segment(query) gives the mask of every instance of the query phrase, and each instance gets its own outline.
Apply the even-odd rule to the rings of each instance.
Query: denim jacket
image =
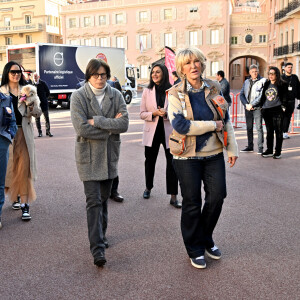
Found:
[[[13,105],[10,96],[7,96],[2,93],[0,93],[0,135],[6,138],[11,142],[15,135],[17,130],[15,114],[14,113]],[[10,108],[11,109],[11,113],[6,112],[5,114],[6,108]],[[7,114],[7,118],[5,115]]]

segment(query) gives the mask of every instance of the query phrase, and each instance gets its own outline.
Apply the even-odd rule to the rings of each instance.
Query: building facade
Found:
[[[206,76],[214,78],[217,71],[224,69],[228,74],[229,66],[229,25],[230,17],[229,13],[230,1],[226,0],[212,1],[152,0],[113,0],[109,1],[89,1],[65,6],[62,10],[63,41],[67,44],[125,48],[128,63],[134,64],[139,69],[140,77],[139,83],[149,80],[149,70],[152,63],[164,57],[164,47],[169,45],[174,51],[189,46],[195,46],[200,48],[207,58]]]
[[[3,68],[7,61],[6,54],[6,50],[7,46],[21,44],[38,42],[45,43],[62,43],[62,37],[60,16],[61,6],[67,4],[67,0],[30,0],[32,1],[24,0],[0,0],[0,73],[2,73]]]

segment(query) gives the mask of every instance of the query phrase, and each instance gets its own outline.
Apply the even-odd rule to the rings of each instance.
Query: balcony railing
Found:
[[[43,31],[44,27],[43,24],[39,23],[35,23],[37,24],[30,24],[19,26],[12,26],[0,27],[0,33],[5,33],[9,31],[11,33],[22,31],[23,32],[39,31]]]
[[[276,56],[280,56],[294,53],[299,52],[300,52],[300,42],[295,42],[295,43],[288,45],[283,46],[275,48],[274,49],[273,55]]]
[[[288,13],[300,7],[300,0],[293,0],[293,1],[289,3],[287,7],[284,8],[275,14],[274,19],[275,22],[286,17]]]

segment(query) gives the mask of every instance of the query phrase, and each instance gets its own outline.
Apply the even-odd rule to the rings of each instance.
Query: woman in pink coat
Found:
[[[167,114],[168,101],[166,95],[166,90],[171,87],[167,68],[163,65],[159,64],[155,64],[151,70],[150,82],[147,88],[143,92],[140,108],[140,118],[145,121],[143,131],[143,144],[145,147],[145,170],[146,188],[143,195],[144,199],[149,199],[154,180],[155,166],[160,146],[162,144],[165,150],[166,162],[166,176],[167,194],[171,194],[170,204],[177,208],[181,208],[181,202],[177,201],[178,187],[178,180],[172,164],[172,155],[169,148],[169,137],[172,131],[172,127],[169,121]]]

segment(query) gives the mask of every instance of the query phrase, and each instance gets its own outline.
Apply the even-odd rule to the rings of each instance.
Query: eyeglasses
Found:
[[[20,70],[11,70],[8,72],[12,74],[11,75],[15,76],[16,75],[22,74],[22,71]]]
[[[92,77],[95,79],[99,79],[100,76],[102,80],[103,79],[107,78],[107,74],[105,73],[94,73],[96,74],[92,74]]]
[[[269,72],[268,75],[276,75],[276,73],[274,72]]]

